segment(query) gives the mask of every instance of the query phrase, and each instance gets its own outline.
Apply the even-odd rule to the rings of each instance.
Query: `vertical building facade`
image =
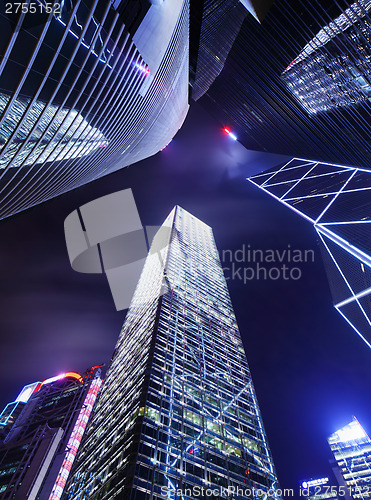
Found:
[[[49,4],[35,2],[21,10],[18,5],[2,6],[0,10],[0,56],[0,218],[8,216],[154,154],[167,145],[183,123],[188,110],[188,86],[189,0],[165,0],[161,2],[144,1],[130,8],[125,0],[95,0],[91,3],[80,0]]]
[[[256,488],[275,497],[278,486],[274,467],[244,351],[212,233],[211,228],[179,207],[175,207],[155,237],[114,352],[101,395],[67,486],[67,499],[113,499],[148,500],[171,498],[194,498],[211,489],[221,494],[249,495]]]
[[[252,177],[249,180],[314,225],[318,235],[335,307],[344,318],[371,349],[371,203],[370,199],[371,181],[371,171],[366,169],[314,162],[309,160],[294,158],[288,162]]]
[[[369,14],[371,7],[371,2],[367,0],[357,0],[339,16],[326,26],[321,29],[282,73],[282,77],[295,97],[303,108],[310,114],[327,111],[339,107],[350,107],[363,102],[371,98],[371,67],[370,63],[371,53],[371,19]]]
[[[328,441],[335,458],[339,470],[346,483],[349,492],[352,498],[357,499],[366,499],[371,498],[371,440],[356,418],[354,417],[352,422],[337,431],[328,438]]]
[[[33,500],[57,500],[61,498],[67,479],[102,383],[99,367],[93,367],[83,376],[75,372],[70,372],[26,386],[21,392],[16,401],[16,408],[22,408],[18,415],[13,414],[13,423],[9,427],[9,417],[5,423],[8,427],[5,438],[0,447],[0,496],[2,500],[12,499]]]
[[[309,3],[305,0],[282,0],[273,4],[260,25],[251,16],[247,16],[228,56],[223,70],[210,88],[199,101],[220,124],[221,128],[226,127],[234,132],[242,144],[248,149],[348,165],[356,165],[369,168],[371,156],[371,143],[369,129],[371,118],[371,103],[368,97],[370,78],[370,20],[368,0],[313,0]],[[327,34],[327,42],[300,62],[297,58],[323,34]],[[288,68],[285,74],[294,88],[303,96],[300,101],[280,75]],[[309,106],[326,112],[308,113]],[[304,110],[304,100],[308,104]],[[343,101],[348,105],[339,105]]]

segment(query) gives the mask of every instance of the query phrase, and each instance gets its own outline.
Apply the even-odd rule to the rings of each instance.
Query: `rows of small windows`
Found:
[[[161,493],[161,487],[166,486],[171,490],[177,485],[176,489],[186,491],[187,487],[191,493],[194,485],[203,485],[205,488],[218,486],[222,489],[228,486],[246,487],[248,485],[256,489],[260,488],[264,491],[268,490],[272,484],[272,480],[258,473],[251,472],[246,469],[241,468],[240,476],[230,473],[229,475],[220,471],[208,469],[203,469],[192,463],[187,463],[186,469],[180,473],[178,469],[164,466],[152,467],[140,462],[137,467],[134,484],[140,486],[150,492],[153,484],[153,492],[157,493]],[[187,498],[183,496],[179,497],[172,494],[172,498]],[[219,498],[225,498],[225,494]]]
[[[259,445],[250,438],[243,438],[243,443],[231,440],[227,441],[209,433],[192,432],[191,426],[187,428],[188,432],[181,432],[173,425],[166,427],[160,425],[156,426],[145,419],[140,437],[143,444],[138,448],[144,462],[151,463],[163,462],[180,468],[181,462],[187,462],[191,461],[206,466],[205,461],[210,462],[215,466],[227,468],[227,464],[233,464],[232,472],[238,472],[237,466],[242,466],[258,472],[264,470],[269,475],[267,464],[264,460],[264,452],[259,450]],[[148,417],[154,410],[148,409]]]
[[[182,421],[188,420],[200,426],[208,431],[223,434],[229,439],[240,441],[241,436],[240,433],[255,439],[262,440],[262,436],[257,429],[257,415],[253,408],[248,412],[240,407],[236,402],[218,401],[207,393],[198,394],[187,392],[186,394],[182,388],[182,387],[164,388],[160,394],[156,391],[148,393],[147,400],[148,405],[158,411],[164,412],[165,415],[175,416],[177,420]],[[243,404],[247,406],[245,403],[239,402],[240,405]]]
[[[178,305],[183,306],[190,317],[194,315],[195,318],[204,318],[210,321],[218,322],[228,327],[236,328],[237,326],[232,307],[231,308],[230,303],[223,302],[220,297],[212,299],[209,293],[195,293],[195,290],[190,287],[184,287],[181,299]],[[164,302],[169,304],[174,301],[174,296],[172,302],[167,297]]]
[[[126,464],[129,449],[132,445],[133,435],[126,432],[125,426],[120,422],[116,421],[117,425],[113,429],[109,428],[112,432],[99,435],[99,431],[88,439],[84,441],[83,453],[78,456],[79,466],[80,469],[87,470],[88,467],[96,472],[94,476],[101,474],[102,469],[109,463],[116,460],[115,457],[119,457],[116,459],[122,464]]]
[[[229,375],[223,369],[222,365],[218,366],[217,364],[205,363],[202,367],[198,367],[186,362],[179,357],[175,366],[170,359],[167,363],[159,359],[153,367],[154,370],[156,368],[163,373],[162,378],[170,384],[181,384],[186,380],[188,389],[191,390],[190,388],[207,391],[219,398],[224,399],[230,398],[239,395],[240,398],[245,399],[245,395],[249,392],[250,382],[246,381],[241,382],[238,378],[231,379]]]
[[[238,377],[248,374],[248,368],[243,348],[238,337],[239,343],[232,343],[231,338],[222,336],[223,331],[218,328],[197,328],[193,326],[189,327],[191,323],[186,320],[184,324],[173,322],[166,322],[161,316],[156,340],[156,344],[166,351],[173,351],[175,344],[178,349],[183,349],[184,356],[191,356],[195,360],[199,360],[199,352],[206,356],[209,363],[211,359],[215,363],[221,362],[223,366],[227,363],[229,367],[239,373]]]
[[[224,371],[224,366],[220,365],[208,363],[204,363],[201,368],[186,362],[182,358],[178,358],[174,366],[174,360],[169,359],[167,363],[156,356],[156,360],[152,368],[164,373],[163,378],[170,384],[180,384],[186,380],[190,391],[191,386],[195,390],[197,389],[206,391],[222,399],[230,398],[238,395],[244,400],[246,392],[249,392],[249,388],[251,384],[249,380],[243,381],[238,377],[230,378],[229,374]],[[165,372],[168,378],[164,378]]]
[[[199,325],[210,328],[214,335],[221,335],[226,338],[225,332],[232,336],[231,340],[234,344],[236,343],[234,337],[238,337],[238,335],[235,324],[232,317],[224,315],[224,311],[218,310],[205,305],[205,309],[198,307],[196,302],[194,304],[195,299],[190,300],[181,304],[176,302],[172,304],[166,299],[163,303],[162,310],[163,308],[165,318],[169,323],[169,327],[178,324],[184,327],[184,324],[189,327],[198,328]],[[172,305],[172,311],[169,310],[170,304]]]
[[[163,323],[167,323],[169,328],[180,327],[189,330],[192,328],[197,329],[201,326],[210,330],[211,338],[215,337],[215,341],[222,342],[225,346],[226,337],[231,337],[227,341],[231,348],[237,345],[242,345],[234,319],[229,317],[227,322],[225,317],[221,315],[217,318],[213,315],[205,315],[203,311],[200,315],[196,305],[189,302],[180,303],[176,300],[170,300],[167,296],[162,303],[162,309]],[[217,337],[224,337],[222,340]]]
[[[107,384],[107,389],[100,399],[97,405],[97,409],[102,415],[112,414],[113,411],[120,411],[121,406],[118,405],[118,401],[124,401],[128,402],[133,401],[139,396],[142,383],[144,379],[145,363],[142,363],[142,366],[135,373],[136,377],[128,377],[127,384],[125,374],[121,374],[115,379],[111,376],[111,382]]]
[[[126,384],[128,374],[122,374],[118,380],[111,376],[112,386],[109,391],[105,391],[105,397],[100,399],[94,420],[89,429],[86,438],[86,450],[93,448],[98,454],[104,454],[110,451],[112,445],[114,445],[120,435],[124,433],[129,424],[131,409],[140,395],[140,376],[142,376],[144,369],[144,362],[141,369],[136,368],[135,375],[132,379],[132,383]],[[119,405],[119,401],[124,403]]]
[[[241,421],[248,423],[252,421],[256,415],[256,410],[253,404],[253,398],[249,393],[251,389],[250,386],[236,397],[232,391],[224,392],[220,390],[212,390],[211,386],[205,390],[206,383],[197,384],[187,378],[185,383],[181,380],[176,380],[171,376],[165,375],[163,380],[160,378],[155,379],[151,377],[149,389],[153,391],[154,395],[170,396],[174,399],[175,397],[184,404],[190,404],[190,400],[196,402],[200,407],[203,406],[207,409],[215,411],[221,409],[222,414],[234,415],[238,414]]]
[[[224,290],[224,295],[215,292],[215,288],[211,286],[211,290],[205,286],[201,290],[197,290],[197,286],[189,283],[184,283],[181,288],[182,288],[181,293],[173,293],[167,296],[165,300],[170,303],[174,302],[176,304],[182,305],[190,310],[194,309],[197,310],[200,308],[209,312],[209,316],[214,317],[219,317],[224,322],[236,326],[236,322],[230,300],[227,296],[227,289]],[[204,315],[203,311],[200,316]]]
[[[189,358],[188,362],[182,357],[176,358],[176,366],[171,360],[166,364],[162,355],[163,353],[155,353],[156,356],[152,368],[152,374],[157,374],[159,381],[159,385],[166,381],[169,385],[182,383],[186,381],[189,387],[195,389],[203,390],[215,395],[219,398],[229,398],[240,393],[240,398],[245,399],[250,382],[242,382],[237,378],[232,379],[228,373],[221,371],[222,367],[214,367],[212,363],[207,363],[201,368]],[[237,389],[244,389],[241,391]]]
[[[173,332],[167,328],[166,321],[162,324],[160,323],[156,341],[156,354],[163,357],[164,362],[166,357],[170,360],[175,356],[178,361],[181,360],[189,364],[188,370],[195,371],[193,367],[195,362],[199,367],[202,360],[204,367],[213,372],[219,371],[224,374],[228,379],[233,378],[234,382],[244,382],[250,380],[249,373],[243,351],[238,350],[234,347],[231,349],[226,341],[223,348],[223,338],[216,344],[216,338],[201,331],[199,336],[197,331],[177,332]]]
[[[85,498],[85,494],[89,494],[89,498],[93,495],[97,493],[97,490],[102,488],[108,491],[112,484],[112,480],[119,472],[122,479],[130,459],[130,450],[133,444],[133,435],[122,436],[120,446],[116,445],[113,447],[109,445],[104,449],[95,449],[89,454],[78,457],[79,461],[79,466],[75,473],[75,479],[69,487],[68,494],[68,499],[77,498],[75,499]]]
[[[140,380],[143,379],[143,373],[145,368],[146,358],[144,348],[149,346],[150,338],[148,331],[148,325],[151,319],[147,320],[140,327],[135,329],[135,336],[129,337],[130,345],[126,346],[125,350],[119,350],[124,355],[118,357],[116,364],[116,370],[113,365],[110,370],[111,377],[105,382],[111,383],[110,390],[104,392],[106,397],[99,399],[100,412],[96,412],[97,417],[92,429],[99,429],[93,433],[89,432],[90,436],[87,436],[87,449],[92,448],[100,455],[104,455],[111,450],[111,446],[114,445],[120,433],[123,433],[128,424],[130,408],[140,395]],[[120,404],[116,401],[116,397],[121,401],[124,399],[125,404]],[[88,446],[90,440],[92,446]],[[97,420],[101,421],[100,426]]]
[[[148,445],[143,443],[140,447],[139,462],[136,469],[136,477],[147,482],[139,481],[135,483],[151,490],[151,484],[160,485],[169,484],[168,480],[175,480],[173,484],[179,479],[196,484],[207,484],[217,485],[225,487],[232,484],[245,485],[254,483],[255,487],[269,488],[272,484],[272,479],[270,475],[261,470],[252,470],[250,464],[223,456],[213,453],[201,445],[196,448],[192,447],[190,450],[197,450],[196,453],[200,456],[194,456],[193,453],[187,453],[187,458],[179,461],[170,453],[165,445],[163,452],[160,447],[156,452]],[[145,459],[152,454],[154,455],[149,462]]]
[[[229,401],[237,395],[241,405],[241,401],[247,400],[251,401],[247,394],[250,392],[250,383],[239,383],[237,378],[232,381],[227,379],[228,384],[225,381],[226,377],[220,378],[223,374],[218,370],[214,370],[212,365],[209,365],[209,370],[205,373],[199,369],[195,369],[190,365],[182,364],[183,360],[178,358],[175,365],[171,360],[167,364],[156,358],[152,368],[152,381],[154,381],[154,376],[157,375],[157,387],[162,391],[165,385],[172,386],[175,384],[180,385],[184,385],[184,390],[194,394],[203,392],[209,396],[211,402],[215,403],[215,396],[221,400]],[[240,386],[242,388],[237,393]],[[236,384],[239,386],[236,390]]]

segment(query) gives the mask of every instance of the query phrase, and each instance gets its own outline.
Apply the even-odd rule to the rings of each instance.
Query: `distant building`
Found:
[[[339,496],[338,494],[339,490],[337,485],[331,485],[328,477],[324,477],[326,478],[321,478],[306,480],[301,483],[300,488],[300,496],[308,500],[323,500],[327,499],[336,500],[344,499],[348,500],[350,499],[343,496],[345,495]]]
[[[14,402],[8,403],[0,415],[0,445],[2,444],[7,435],[10,431],[13,425],[22,411],[25,405],[33,393],[39,389],[41,385],[40,381],[32,384],[30,384],[24,387]]]
[[[371,440],[355,417],[352,422],[337,431],[328,438],[328,441],[335,458],[339,470],[346,483],[352,498],[357,499],[367,499],[371,498]]]
[[[295,158],[288,162],[273,168],[261,174],[252,176],[249,180],[314,225],[320,239],[320,244],[333,297],[335,307],[371,349],[371,177],[371,170],[317,162]]]
[[[310,41],[282,73],[282,77],[295,97],[303,108],[310,114],[331,110],[338,107],[349,107],[371,99],[371,21],[368,15],[371,8],[371,0],[357,0],[339,16],[319,31],[315,37]]]
[[[60,500],[63,490],[99,391],[102,381],[99,367],[94,367],[83,376],[73,371],[27,386],[23,389],[15,402],[8,405],[0,417],[1,425],[7,426],[6,436],[0,447],[0,498],[4,500],[19,499]]]

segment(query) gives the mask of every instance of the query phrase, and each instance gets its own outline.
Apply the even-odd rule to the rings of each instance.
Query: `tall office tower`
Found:
[[[371,204],[370,200],[371,180],[371,170],[321,163],[300,159],[293,159],[288,162],[263,173],[252,177],[249,180],[313,224],[317,232],[334,301],[335,307],[367,344],[371,348]]]
[[[357,0],[337,18],[319,31],[316,35],[282,73],[282,77],[295,97],[303,108],[311,114],[330,110],[337,107],[349,107],[363,102],[371,98],[371,18],[369,14],[371,7],[371,2],[367,0]]]
[[[274,498],[277,487],[277,480],[251,378],[211,228],[179,207],[175,207],[155,237],[119,338],[100,398],[67,487],[68,499],[136,499],[194,498],[204,496],[212,489],[222,493],[228,486],[230,495],[235,487],[235,498],[245,495],[254,488],[267,492]]]
[[[339,469],[347,485],[351,497],[355,499],[366,499],[371,498],[371,441],[367,434],[359,423],[355,417],[353,421],[330,436],[328,439],[329,444],[333,453]]]
[[[228,54],[239,32],[246,15],[251,14],[259,23],[263,20],[275,0],[190,0],[190,75],[191,97],[196,101],[206,92],[222,70]]]
[[[99,391],[102,381],[99,367],[93,367],[83,376],[75,372],[70,372],[39,382],[25,386],[14,403],[10,403],[11,409],[15,403],[17,409],[22,408],[16,419],[13,411],[12,426],[7,420],[8,431],[4,441],[0,447],[0,496],[2,500],[14,499],[31,500],[57,500],[61,498],[66,482]]]
[[[244,19],[248,12],[239,0],[205,0],[201,2],[198,0],[190,1],[190,14],[191,18],[190,31],[190,75],[191,97],[196,101],[206,92],[212,83],[222,70],[227,56],[236,38]]]
[[[132,2],[125,0],[95,0],[89,3],[78,0],[55,3],[38,0],[20,8],[21,4],[1,4],[0,11],[0,89],[0,218],[8,216],[154,154],[169,143],[182,124],[188,111],[188,81],[189,7],[188,0],[175,0]]]
[[[199,101],[219,122],[222,128],[226,127],[234,132],[240,142],[248,149],[276,153],[327,162],[361,166],[369,169],[371,156],[371,143],[369,131],[371,119],[371,102],[366,97],[358,105],[334,107],[324,113],[308,113],[293,95],[281,75],[315,37],[338,20],[347,17],[355,0],[281,0],[274,3],[261,23],[256,22],[251,16],[247,16],[228,56],[223,70],[210,88]],[[369,53],[371,55],[369,16],[368,12],[356,23],[329,41],[321,48],[321,52],[331,51],[336,43],[337,70],[342,76],[342,85],[346,90],[346,72],[353,73],[353,93],[367,93],[365,80],[370,81]],[[308,101],[313,98],[319,107],[325,98],[324,92],[315,95],[308,89]],[[357,4],[362,11],[369,8],[369,2],[359,0]],[[334,67],[322,68],[330,80]],[[306,80],[316,81],[313,70],[305,76]],[[342,92],[337,86],[337,81],[333,80],[333,92]],[[301,75],[299,80],[294,80],[296,86],[305,85]]]

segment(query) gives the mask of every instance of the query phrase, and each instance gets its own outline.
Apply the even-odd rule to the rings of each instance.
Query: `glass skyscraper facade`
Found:
[[[310,114],[327,111],[337,107],[349,107],[363,102],[371,98],[371,19],[369,14],[371,7],[371,0],[357,0],[339,16],[319,31],[316,35],[282,73],[282,77],[295,97],[303,108]]]
[[[6,217],[152,155],[167,145],[183,123],[188,110],[189,0],[178,0],[170,2],[139,2],[130,8],[126,0],[63,1],[54,5],[37,0],[20,4],[1,4],[0,12],[0,218]]]
[[[353,418],[352,422],[337,431],[328,438],[328,442],[334,455],[339,470],[346,484],[351,497],[355,499],[367,499],[371,498],[371,440],[356,418]]]
[[[172,498],[189,499],[207,496],[206,490],[217,490],[220,499],[228,493],[235,498],[255,497],[257,488],[274,499],[277,495],[277,479],[244,351],[211,228],[181,208],[175,207],[155,237],[114,352],[100,398],[84,439],[67,487],[68,499],[113,499],[148,500]]]
[[[334,301],[335,307],[367,344],[371,349],[371,201],[370,197],[371,185],[371,171],[366,169],[329,164],[294,158],[288,162],[248,179],[253,183],[274,197],[279,201],[312,223],[317,231]]]

